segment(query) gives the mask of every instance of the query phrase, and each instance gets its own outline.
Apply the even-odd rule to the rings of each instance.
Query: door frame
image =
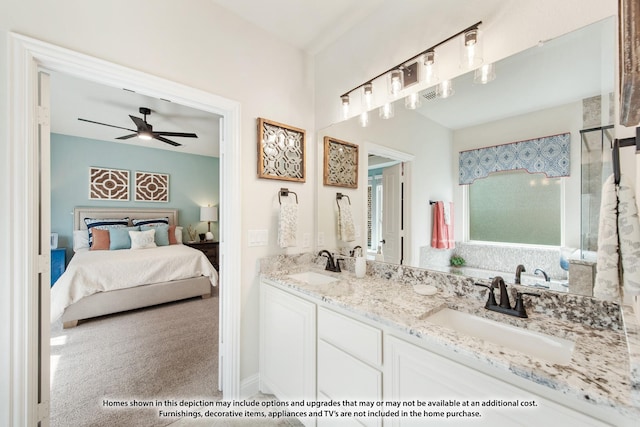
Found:
[[[411,170],[412,163],[415,158],[415,155],[397,150],[371,142],[365,140],[363,154],[365,163],[370,155],[376,155],[399,161],[404,163],[404,218],[405,228],[411,229],[411,197],[412,193]],[[404,260],[412,260],[412,249],[410,233],[404,235],[404,240],[403,244],[404,250]],[[367,216],[366,209],[363,209],[362,223],[367,225]],[[368,168],[362,168],[364,176],[363,182],[367,183]],[[366,194],[366,184],[364,188],[365,193],[363,201],[367,199]]]
[[[223,393],[224,399],[238,399],[240,395],[240,289],[231,280],[241,278],[240,253],[240,240],[232,236],[241,236],[241,224],[239,216],[233,214],[241,209],[240,115],[241,107],[239,102],[86,55],[18,34],[9,32],[8,36],[9,44],[9,97],[8,146],[11,182],[7,209],[11,231],[7,237],[7,272],[11,309],[8,328],[12,340],[8,360],[10,377],[9,391],[10,425],[37,425],[38,419],[48,418],[48,401],[39,406],[37,397],[39,364],[38,343],[38,307],[37,276],[49,268],[38,255],[38,227],[43,226],[42,233],[50,233],[49,214],[41,225],[36,214],[40,202],[36,185],[39,173],[37,160],[40,150],[37,140],[37,72],[41,69],[48,69],[110,86],[125,87],[145,95],[168,99],[186,106],[221,115],[224,120],[223,139],[220,143],[221,190],[220,199],[220,288],[220,333],[223,343],[220,347]],[[45,346],[43,357],[48,361],[49,348]]]

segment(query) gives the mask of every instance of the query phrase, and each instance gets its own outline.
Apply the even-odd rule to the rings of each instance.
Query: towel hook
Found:
[[[348,199],[349,205],[351,205],[351,202],[349,196],[342,193],[337,193],[336,196],[336,202],[338,206],[339,209],[340,207],[338,201],[341,200],[343,197]]]
[[[282,205],[281,196],[288,197],[290,193],[291,194],[295,195],[296,203],[297,205],[298,203],[298,197],[296,193],[292,191],[291,191],[287,188],[281,188],[278,194],[279,202]]]

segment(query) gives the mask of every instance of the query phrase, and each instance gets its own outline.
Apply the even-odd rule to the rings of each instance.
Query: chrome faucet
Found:
[[[524,265],[520,264],[519,264],[516,269],[514,284],[521,284],[521,273],[526,271]]]
[[[515,305],[512,309],[506,287],[503,277],[496,276],[490,285],[478,283],[474,285],[489,288],[489,293],[487,301],[485,305],[485,309],[498,312],[505,314],[522,318],[528,318],[524,304],[523,295],[540,296],[539,294],[524,292],[517,292]],[[496,287],[500,289],[500,304],[496,303],[494,291]]]
[[[544,278],[545,282],[550,282],[550,276],[543,270],[539,268],[536,268],[534,272],[534,275],[538,275],[540,273]]]
[[[326,271],[339,272],[341,272],[339,261],[340,261],[344,260],[342,258],[338,259],[334,259],[333,255],[327,250],[323,250],[318,253],[318,256],[326,256],[327,258],[327,262],[325,268]]]

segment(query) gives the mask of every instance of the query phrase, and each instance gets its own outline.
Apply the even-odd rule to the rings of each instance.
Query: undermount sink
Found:
[[[334,277],[319,273],[311,271],[307,271],[301,273],[291,274],[287,276],[291,278],[311,285],[323,285],[338,281],[338,279]]]
[[[566,365],[570,363],[575,343],[569,340],[517,327],[448,308],[443,309],[427,317],[426,321],[451,329],[468,336],[479,338],[485,341],[493,343],[503,347],[518,351],[532,357],[542,359],[552,363]]]

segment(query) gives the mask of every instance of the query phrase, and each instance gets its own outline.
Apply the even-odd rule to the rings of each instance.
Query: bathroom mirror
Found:
[[[379,117],[377,109],[369,112],[369,126],[362,127],[357,117],[333,125],[320,131],[318,137],[318,159],[323,160],[322,142],[326,136],[359,145],[360,165],[358,189],[337,189],[349,197],[356,230],[355,240],[347,242],[338,239],[336,189],[324,185],[319,179],[318,198],[318,248],[346,252],[358,245],[368,250],[371,259],[380,245],[386,262],[401,262],[406,265],[438,269],[449,264],[449,258],[455,251],[431,249],[432,223],[432,201],[452,201],[456,242],[469,240],[466,214],[467,186],[458,184],[458,157],[460,151],[493,146],[565,133],[571,133],[570,177],[561,178],[562,216],[557,219],[562,225],[561,247],[581,249],[581,209],[586,199],[581,193],[581,151],[583,144],[581,130],[613,124],[616,47],[616,17],[610,17],[494,63],[496,78],[487,84],[475,84],[473,71],[453,79],[454,95],[446,99],[437,96],[435,87],[419,92],[420,106],[416,109],[406,109],[404,97],[394,103],[395,117],[386,120]],[[552,265],[535,265],[563,278],[559,260],[560,247],[556,247],[558,256]],[[392,257],[385,253],[389,240],[387,236],[402,240],[398,248],[391,249]],[[387,219],[394,217],[404,230],[395,229],[380,219],[383,209]],[[506,210],[517,208],[517,203],[502,206]],[[398,176],[406,177],[404,185],[398,185]],[[608,157],[606,148],[598,161]],[[512,245],[509,252],[516,252],[518,247]],[[511,283],[514,277],[504,277]],[[394,203],[402,198],[401,206]]]

